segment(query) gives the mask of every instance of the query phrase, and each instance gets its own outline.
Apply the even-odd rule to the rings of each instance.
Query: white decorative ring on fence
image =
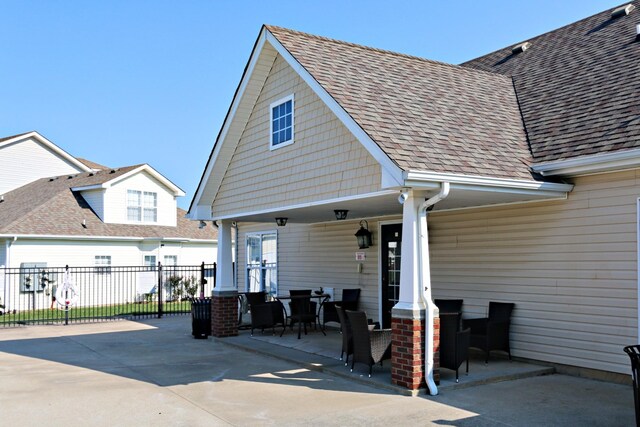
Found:
[[[62,286],[58,287],[56,291],[56,301],[61,309],[74,306],[78,302],[79,295],[73,283],[73,281],[69,273],[65,272]]]

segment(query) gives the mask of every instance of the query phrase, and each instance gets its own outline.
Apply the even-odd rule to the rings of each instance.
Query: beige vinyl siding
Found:
[[[511,341],[513,354],[521,357],[628,374],[628,358],[622,351],[623,346],[636,343],[638,339],[637,276],[637,246],[636,239],[637,199],[640,194],[639,171],[628,171],[575,178],[575,188],[566,201],[559,201],[432,213],[429,217],[429,227],[433,290],[434,298],[464,298],[464,318],[485,316],[489,301],[515,302]]]
[[[354,235],[359,226],[357,221],[344,221],[320,224],[288,224],[284,227],[277,227],[273,224],[249,224],[243,223],[239,224],[238,255],[239,262],[238,277],[238,289],[244,292],[246,280],[246,234],[253,232],[278,231],[278,295],[288,295],[288,289],[317,289],[321,286],[335,288],[335,298],[339,299],[343,288],[361,288],[360,308],[366,311],[369,318],[379,320],[379,288],[377,232],[377,221],[369,219],[369,228],[374,234],[374,246],[364,250],[359,250]],[[357,273],[356,251],[366,252],[366,259],[363,263],[362,273]]]
[[[91,208],[102,221],[106,220],[105,219],[104,210],[104,197],[105,191],[102,189],[98,190],[93,190],[83,191],[80,193],[84,200],[88,203]]]
[[[224,177],[219,191],[213,203],[214,216],[225,216],[243,212],[260,210],[373,192],[379,190],[381,181],[380,166],[376,161],[282,58],[278,56],[266,81]],[[294,93],[294,144],[270,151],[270,104],[275,101]]]

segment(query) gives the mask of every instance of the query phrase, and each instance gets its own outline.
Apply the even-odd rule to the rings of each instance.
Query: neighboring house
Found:
[[[5,185],[4,167],[21,172],[24,166],[37,172],[29,183],[26,174],[21,180],[21,185],[5,192],[0,197],[0,266],[17,268],[26,265],[58,267],[63,266],[130,266],[155,265],[159,262],[171,265],[199,265],[203,262],[212,263],[216,258],[216,231],[212,226],[201,228],[195,223],[184,218],[185,212],[177,207],[176,198],[184,195],[183,191],[147,164],[112,169],[85,160],[73,158],[34,131],[27,134],[6,138],[0,142],[0,161],[3,165],[2,178]],[[35,153],[41,148],[38,161],[34,161],[30,153]],[[11,151],[1,144],[11,141]],[[76,166],[65,169],[59,164]]]
[[[230,239],[232,222],[238,226],[238,282],[240,290],[248,289],[266,275],[251,273],[269,268],[271,279],[258,285],[281,294],[294,287],[362,288],[361,308],[394,332],[392,382],[416,390],[425,374],[431,392],[437,391],[431,377],[434,360],[434,298],[464,298],[463,318],[484,317],[489,301],[515,302],[511,332],[512,355],[547,362],[600,377],[629,373],[628,359],[621,347],[638,342],[638,222],[640,190],[640,47],[636,27],[640,22],[640,1],[621,9],[607,11],[458,66],[352,44],[271,26],[262,28],[187,215],[194,220],[215,220],[219,223],[218,282],[214,298],[234,294]],[[359,249],[353,234],[366,223],[374,238],[371,248]],[[426,353],[417,352],[421,338],[410,331],[426,330]],[[333,210],[348,210],[347,220],[337,221]],[[286,226],[277,228],[275,218],[288,218]]]

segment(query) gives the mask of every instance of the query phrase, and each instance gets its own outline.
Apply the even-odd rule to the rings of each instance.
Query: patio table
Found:
[[[320,314],[323,304],[332,296],[326,293],[318,294],[314,292],[310,295],[280,296],[274,296],[275,299],[282,301],[287,300],[291,300],[309,298],[313,298],[317,299],[320,303],[316,315],[317,322],[316,323],[320,325],[320,329],[323,334],[326,335],[324,328],[320,320]],[[300,335],[301,321],[297,323],[299,323],[299,337]]]

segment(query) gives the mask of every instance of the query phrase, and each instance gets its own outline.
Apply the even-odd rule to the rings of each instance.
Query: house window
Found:
[[[103,255],[96,255],[95,258],[94,265],[96,266],[95,270],[96,274],[111,274],[111,256]]]
[[[271,125],[270,138],[270,148],[275,149],[294,143],[294,96],[292,94],[271,104],[270,107],[270,121]]]
[[[147,269],[151,271],[155,269],[156,263],[156,256],[154,255],[145,255],[144,258],[144,266],[148,268]]]
[[[277,295],[278,290],[277,285],[277,234],[274,232],[247,234],[247,271],[246,290],[250,292],[265,291],[271,295]]]
[[[138,222],[153,223],[157,222],[157,192],[152,192],[133,190],[127,190],[127,221]]]
[[[164,265],[167,266],[177,266],[177,256],[175,255],[165,255],[164,258]]]

